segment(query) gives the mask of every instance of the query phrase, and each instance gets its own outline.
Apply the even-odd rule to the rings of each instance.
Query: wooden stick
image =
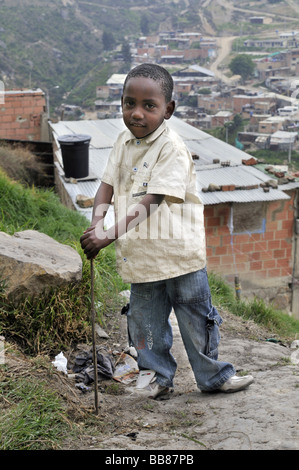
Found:
[[[96,342],[95,319],[94,296],[94,268],[93,259],[91,259],[90,268],[91,266],[91,313],[92,333],[93,355],[94,377],[94,387],[95,409],[95,414],[98,415],[98,380],[97,363]]]

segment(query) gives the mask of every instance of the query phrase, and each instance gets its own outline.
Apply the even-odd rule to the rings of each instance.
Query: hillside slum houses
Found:
[[[174,116],[168,122],[169,126],[178,132],[185,142],[192,154],[197,176],[198,194],[204,205],[205,225],[207,240],[207,264],[209,270],[219,273],[233,285],[236,276],[240,278],[243,296],[257,295],[273,303],[278,307],[289,312],[295,317],[299,318],[299,272],[298,253],[299,213],[298,200],[299,178],[287,173],[287,168],[274,168],[261,164],[247,153],[216,138]],[[50,123],[53,139],[56,187],[64,204],[84,214],[90,222],[92,211],[93,199],[100,183],[108,157],[116,136],[125,127],[121,118],[88,121],[61,121],[57,123]],[[89,176],[82,178],[66,178],[59,138],[63,135],[79,134],[91,136],[89,151]],[[107,227],[113,223],[113,206],[106,217]]]
[[[198,32],[172,31],[174,32],[162,32],[157,35],[140,37],[137,41],[131,44],[131,53],[134,66],[144,62],[154,62],[171,68],[174,84],[174,97],[176,101],[175,115],[195,127],[206,130],[222,127],[231,122],[237,113],[248,122],[243,132],[238,136],[242,148],[255,150],[260,148],[281,149],[291,145],[292,149],[298,149],[297,126],[299,129],[299,113],[297,91],[299,96],[299,32],[278,32],[273,40],[244,40],[244,48],[267,51],[260,58],[254,58],[256,81],[266,83],[266,88],[255,88],[238,85],[238,77],[233,77],[230,84],[222,82],[212,71],[204,66],[217,55],[217,38],[205,37]],[[95,107],[99,119],[108,118],[117,118],[121,116],[121,108],[120,99],[125,75],[113,74],[105,84],[97,87]],[[261,22],[264,18],[252,17],[251,22]],[[296,131],[296,138],[289,134]],[[277,51],[278,44],[281,50]]]

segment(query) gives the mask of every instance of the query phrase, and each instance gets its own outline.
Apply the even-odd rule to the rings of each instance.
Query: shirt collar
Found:
[[[125,143],[127,143],[133,140],[136,141],[144,141],[147,143],[153,142],[155,140],[165,131],[166,127],[166,123],[164,120],[161,125],[153,132],[149,135],[143,138],[139,139],[134,136],[131,131],[127,130],[127,134],[126,136]]]

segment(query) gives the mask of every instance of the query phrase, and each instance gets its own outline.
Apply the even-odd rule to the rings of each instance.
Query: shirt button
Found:
[[[138,145],[142,144],[141,143],[141,141],[137,140],[136,143]]]

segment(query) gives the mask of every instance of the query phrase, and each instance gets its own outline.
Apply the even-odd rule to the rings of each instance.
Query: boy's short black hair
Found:
[[[166,103],[170,102],[172,98],[173,88],[173,80],[171,76],[168,71],[164,68],[156,64],[146,63],[138,66],[132,69],[128,74],[125,80],[123,89],[124,89],[129,79],[135,77],[140,77],[149,78],[156,81],[159,81],[161,85],[162,91],[165,97]]]

